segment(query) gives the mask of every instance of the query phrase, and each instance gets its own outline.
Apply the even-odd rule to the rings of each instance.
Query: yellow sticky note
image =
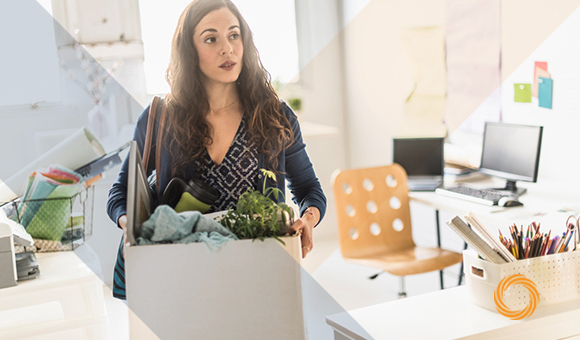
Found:
[[[531,103],[532,92],[531,91],[531,84],[514,84],[514,102]]]

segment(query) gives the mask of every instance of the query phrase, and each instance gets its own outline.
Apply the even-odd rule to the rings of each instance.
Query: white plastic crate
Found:
[[[502,264],[496,264],[479,259],[476,252],[472,250],[465,250],[463,254],[464,268],[466,283],[472,302],[491,311],[497,312],[494,300],[494,292],[502,279],[515,274],[522,274],[535,283],[540,297],[538,307],[572,300],[580,298],[580,251],[576,251],[549,255]],[[522,310],[529,302],[529,291],[521,285],[516,284],[509,287],[503,297],[504,304],[513,310]]]

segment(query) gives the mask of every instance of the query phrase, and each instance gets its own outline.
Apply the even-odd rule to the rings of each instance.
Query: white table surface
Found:
[[[489,311],[474,304],[469,300],[467,287],[462,286],[404,299],[333,315],[327,317],[327,322],[332,328],[341,332],[349,338],[358,340],[370,338],[361,335],[360,326],[374,339],[527,339],[560,339],[580,334],[580,300],[538,308],[530,318],[522,320],[511,320],[497,313]],[[359,325],[352,323],[353,318]]]
[[[10,296],[21,292],[45,287],[52,284],[58,284],[70,280],[76,280],[91,281],[99,279],[87,265],[73,252],[69,251],[65,252],[34,253],[39,263],[40,274],[37,278],[23,281],[19,281],[17,286],[0,289],[0,298]]]
[[[580,300],[538,308],[530,318],[518,321],[511,320],[497,313],[481,308],[470,301],[467,288],[463,286],[364,308],[345,313],[328,316],[326,321],[332,328],[341,333],[348,339],[375,339],[519,339],[556,339],[579,336],[580,330]],[[507,208],[488,206],[431,192],[409,192],[412,201],[461,216],[471,211],[493,232],[499,228],[506,230],[510,224],[527,225],[533,221],[541,223],[543,231],[564,231],[567,217],[580,209],[580,190],[564,183],[553,180],[541,180],[537,183],[518,182],[518,186],[527,188],[528,192],[520,197],[523,206]],[[506,184],[504,180],[484,177],[479,177],[474,180],[467,180],[464,184],[479,188],[501,187]],[[445,185],[454,185],[447,178]],[[359,323],[353,325],[353,318]]]
[[[78,256],[72,252],[56,252],[52,253],[39,253],[35,254],[40,266],[40,275],[35,279],[19,281],[17,286],[0,289],[0,339],[25,339],[38,337],[44,339],[74,338],[83,339],[79,334],[96,338],[106,338],[107,326],[106,313],[103,296],[103,283]],[[73,338],[70,334],[76,334]]]
[[[560,212],[564,208],[570,208],[578,213],[580,209],[580,189],[561,182],[550,180],[541,180],[537,183],[518,182],[518,186],[528,188],[527,194],[522,195],[519,200],[525,205],[517,207],[506,207],[488,206],[457,198],[445,196],[434,192],[409,192],[410,200],[441,210],[462,216],[471,211],[492,231],[496,231],[498,227],[506,231],[508,226],[514,223],[527,226],[533,221],[541,223],[545,232],[552,229],[553,233],[558,230],[565,231],[565,221],[572,212]],[[484,188],[497,187],[505,185],[505,180],[483,177],[476,180],[464,183],[473,187]],[[452,185],[453,183],[446,181],[446,185]]]

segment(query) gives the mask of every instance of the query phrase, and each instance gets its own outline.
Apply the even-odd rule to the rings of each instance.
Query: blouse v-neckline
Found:
[[[219,168],[224,162],[226,160],[228,156],[231,152],[232,148],[239,137],[239,135],[244,124],[244,119],[242,118],[240,122],[237,130],[230,144],[226,153],[220,163],[221,164],[216,164],[214,160],[211,157],[207,149],[207,146],[205,149],[205,153],[207,157],[211,162],[211,163],[214,167]]]

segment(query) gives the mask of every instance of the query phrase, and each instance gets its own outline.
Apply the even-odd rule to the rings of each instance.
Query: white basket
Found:
[[[465,250],[463,254],[464,268],[466,283],[472,302],[491,311],[497,312],[494,300],[494,292],[502,279],[515,274],[522,274],[535,283],[540,297],[538,307],[572,300],[580,298],[580,251],[574,251],[537,257],[499,265],[479,259],[473,250]],[[504,294],[503,301],[511,310],[522,310],[529,302],[529,291],[521,285],[516,284],[509,287]]]

